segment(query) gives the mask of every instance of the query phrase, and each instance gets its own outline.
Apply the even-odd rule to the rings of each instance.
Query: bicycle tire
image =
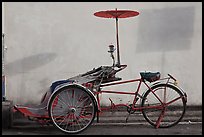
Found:
[[[54,126],[61,130],[63,132],[70,134],[75,134],[85,130],[89,126],[90,126],[93,121],[95,117],[96,111],[96,105],[93,96],[87,91],[83,88],[77,85],[71,85],[67,87],[65,87],[55,92],[51,98],[48,107],[48,112]]]
[[[157,96],[162,100],[161,96],[162,97],[163,95],[163,102],[164,100],[164,90],[166,87],[165,101],[168,102],[172,101],[174,99],[179,98],[176,101],[171,103],[165,107],[162,107],[162,109],[155,108],[149,109],[151,108],[143,109],[142,108],[142,113],[147,122],[154,126],[155,127],[160,128],[164,128],[171,127],[177,124],[181,121],[184,116],[186,109],[186,101],[183,94],[181,90],[179,90],[176,86],[169,84],[160,84],[153,86],[152,89]],[[143,107],[148,106],[152,107],[151,106],[159,105],[158,106],[162,104],[151,91],[152,90],[149,90],[144,94],[141,105]],[[160,120],[158,120],[162,112],[164,112],[164,115],[162,119],[159,123],[159,126],[157,122]]]

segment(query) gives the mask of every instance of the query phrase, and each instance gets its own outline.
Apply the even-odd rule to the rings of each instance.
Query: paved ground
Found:
[[[191,124],[179,124],[173,127],[169,128],[161,129],[163,128],[157,129],[153,128],[149,125],[145,124],[131,124],[133,125],[127,124],[122,125],[110,124],[96,124],[94,123],[84,131],[76,135],[202,135],[202,124],[197,123]],[[42,126],[35,124],[37,125],[32,125],[16,126],[11,129],[4,129],[2,132],[3,135],[66,135],[60,131],[52,126]]]
[[[95,120],[90,127],[86,130],[76,135],[202,135],[202,111],[201,107],[199,108],[187,108],[187,110],[185,116],[181,122],[177,125],[173,127],[169,128],[163,128],[156,129],[152,127],[149,123],[147,123],[143,116],[140,112],[137,112],[129,117],[129,120],[126,124],[125,120],[128,113],[124,111],[105,112],[101,114],[100,118],[100,122],[98,124]],[[34,121],[31,121],[22,117],[19,115],[15,115],[13,120],[13,124],[12,128],[6,129],[2,129],[2,134],[5,135],[52,135],[65,134],[60,131],[51,125],[52,126],[43,126],[38,123]]]

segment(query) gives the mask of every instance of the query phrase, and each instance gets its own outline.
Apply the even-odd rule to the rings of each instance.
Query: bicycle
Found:
[[[187,94],[178,85],[177,79],[168,73],[168,77],[160,78],[160,72],[140,72],[140,78],[122,81],[122,78],[116,77],[116,74],[126,68],[128,65],[121,65],[120,60],[119,51],[118,28],[118,18],[125,18],[139,15],[139,12],[127,10],[113,10],[96,12],[94,15],[99,17],[110,18],[116,18],[116,26],[117,34],[116,32],[117,44],[117,63],[115,63],[114,51],[115,51],[114,45],[109,45],[109,52],[113,61],[112,66],[101,66],[85,73],[63,80],[53,82],[48,91],[43,95],[40,105],[33,107],[28,107],[15,105],[14,108],[22,113],[30,119],[33,119],[45,124],[52,124],[62,132],[73,134],[81,132],[91,125],[95,118],[97,118],[97,122],[99,122],[100,113],[109,109],[116,109],[119,107],[126,107],[127,111],[129,114],[125,121],[127,121],[130,114],[132,114],[137,111],[141,111],[146,121],[156,128],[165,128],[174,126],[180,122],[184,116],[186,108],[187,98]],[[109,98],[112,104],[108,107],[101,107],[99,95],[104,93],[119,94],[130,95],[134,97],[132,103],[120,104],[116,104]],[[139,82],[136,91],[125,91],[103,90],[106,87],[124,84],[133,83]],[[141,95],[139,92],[142,84],[146,86],[147,90]],[[141,102],[140,105],[137,105],[139,98]]]

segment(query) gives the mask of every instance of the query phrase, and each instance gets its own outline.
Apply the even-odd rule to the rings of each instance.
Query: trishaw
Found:
[[[95,12],[94,15],[98,17],[109,18],[114,18],[116,21],[116,39],[117,49],[113,45],[109,45],[109,52],[113,61],[113,64],[109,66],[101,66],[93,69],[85,73],[63,80],[59,80],[52,83],[49,90],[44,94],[39,105],[33,106],[14,105],[14,109],[20,112],[31,120],[35,120],[41,123],[48,124],[52,124],[61,131],[72,134],[81,132],[91,125],[95,118],[98,123],[100,114],[105,110],[117,108],[121,106],[126,107],[129,114],[132,114],[136,111],[141,111],[145,119],[155,128],[162,128],[174,126],[180,122],[185,114],[187,99],[187,95],[178,85],[177,79],[168,73],[168,77],[160,78],[160,72],[140,72],[140,78],[128,80],[122,80],[122,78],[116,76],[116,73],[126,68],[128,66],[120,63],[118,28],[118,18],[127,18],[139,15],[139,12],[130,10],[116,10],[110,10]],[[99,95],[103,93],[120,94],[133,96],[133,101],[125,104],[116,104],[109,98],[111,102],[110,107],[101,107]],[[114,86],[133,82],[138,83],[136,91],[123,91],[105,90],[105,87]],[[148,89],[140,94],[140,88],[143,83]],[[114,51],[117,50],[117,62],[115,62]],[[140,106],[136,105],[136,104],[140,98]]]

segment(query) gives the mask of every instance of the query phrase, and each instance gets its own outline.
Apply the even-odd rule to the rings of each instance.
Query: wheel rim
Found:
[[[95,116],[95,106],[93,100],[89,94],[84,90],[80,88],[66,88],[55,94],[53,99],[51,100],[49,110],[50,116],[55,126],[61,130],[62,131],[68,133],[77,133],[87,128],[92,122]]]
[[[186,105],[181,93],[181,92],[172,86],[167,85],[166,89],[165,98],[164,95],[164,91],[165,87],[164,85],[162,86],[155,87],[154,92],[161,100],[164,104],[163,104],[159,101],[158,100],[153,93],[149,92],[150,93],[146,94],[144,101],[142,103],[143,106],[162,106],[161,109],[153,108],[155,109],[145,109],[142,111],[145,118],[148,122],[154,126],[157,126],[158,118],[159,120],[160,115],[163,115],[162,120],[159,124],[160,124],[159,127],[169,127],[177,124],[182,118],[185,112],[185,109]]]

